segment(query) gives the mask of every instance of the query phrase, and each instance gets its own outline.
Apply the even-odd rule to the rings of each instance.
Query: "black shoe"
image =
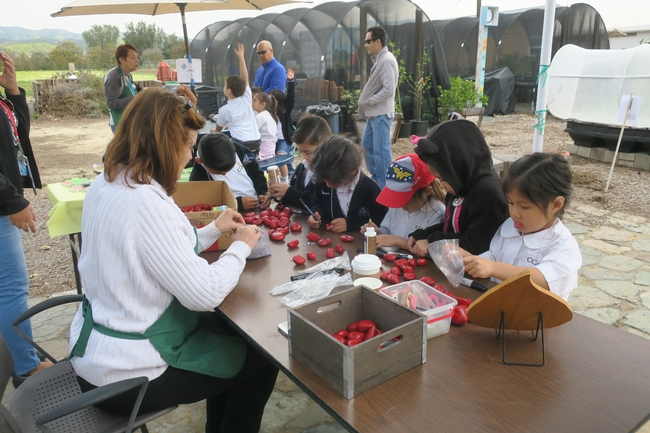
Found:
[[[16,389],[30,376],[26,375],[22,376],[18,375],[14,372],[12,372],[12,383],[15,389]]]

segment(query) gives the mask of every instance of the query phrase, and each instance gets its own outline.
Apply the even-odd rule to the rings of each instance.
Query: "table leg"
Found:
[[[75,277],[75,281],[78,294],[83,294],[79,271],[78,266],[78,256],[80,252],[82,241],[81,233],[77,233],[75,234],[69,234],[69,238],[71,249],[72,258]]]

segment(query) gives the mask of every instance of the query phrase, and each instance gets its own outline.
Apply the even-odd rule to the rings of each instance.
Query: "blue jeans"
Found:
[[[276,156],[283,155],[292,155],[292,146],[290,145],[283,139],[282,140],[278,139],[276,143],[276,153],[275,151]],[[295,170],[292,163],[293,159],[291,161],[285,164],[288,168],[288,176],[291,177]]]
[[[40,363],[34,349],[14,331],[11,325],[16,318],[28,309],[28,298],[29,278],[22,245],[22,231],[11,224],[8,216],[0,216],[0,333],[4,339],[14,360],[14,371],[19,375],[24,375],[34,370]],[[31,338],[32,334],[31,323],[27,320],[20,325],[20,329]]]
[[[386,178],[385,180],[386,171],[392,160],[392,153],[390,135],[390,127],[393,120],[387,115],[381,115],[376,117],[367,119],[362,141],[362,146],[364,150],[364,157],[367,168],[371,175],[371,179],[378,183],[381,188],[385,187]]]

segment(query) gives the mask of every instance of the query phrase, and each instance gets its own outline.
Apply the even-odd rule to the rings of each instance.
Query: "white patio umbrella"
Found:
[[[187,55],[189,55],[189,47],[185,17],[185,12],[219,10],[259,10],[274,6],[293,3],[310,3],[314,0],[181,0],[160,0],[156,1],[138,0],[76,0],[63,7],[57,12],[51,14],[52,17],[113,14],[129,14],[160,15],[180,12],[182,20],[184,41]]]

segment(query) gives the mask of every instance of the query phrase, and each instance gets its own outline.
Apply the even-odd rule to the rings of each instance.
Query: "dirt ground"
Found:
[[[39,120],[32,122],[31,138],[42,179],[44,184],[59,182],[74,177],[95,177],[92,165],[100,160],[103,151],[112,136],[107,119],[97,120],[82,119],[70,120]],[[572,161],[575,188],[573,201],[607,209],[615,209],[629,214],[650,217],[650,199],[648,195],[650,172],[616,166],[608,194],[603,192],[610,165],[593,161],[574,155]],[[47,229],[47,215],[51,208],[47,193],[44,188],[35,197],[31,191],[25,192],[36,211],[39,221],[37,234],[24,234],[24,248],[31,280],[30,296],[40,296],[75,289],[69,242],[66,237],[50,238]],[[519,112],[513,114],[484,118],[481,129],[494,154],[507,154],[524,155],[532,150],[534,120],[531,114]],[[567,123],[550,117],[546,123],[544,149],[550,151],[562,151],[571,138],[563,131]],[[401,139],[394,145],[394,155],[398,156],[411,151],[412,147],[408,139]],[[598,225],[601,221],[593,220],[589,224]]]

